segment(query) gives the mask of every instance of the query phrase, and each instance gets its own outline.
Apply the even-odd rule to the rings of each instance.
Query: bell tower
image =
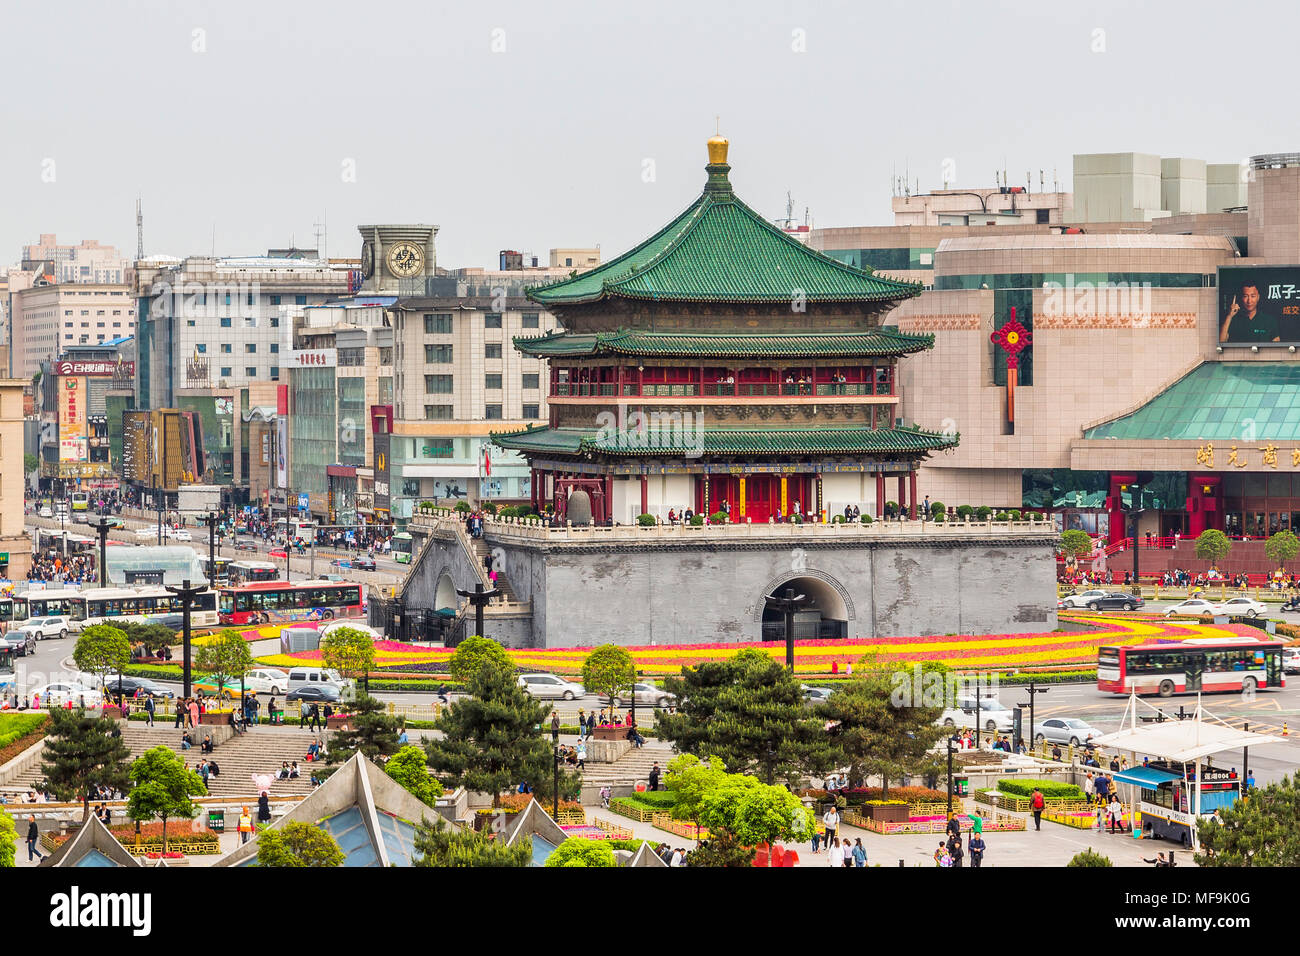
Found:
[[[371,294],[424,295],[424,279],[435,275],[436,265],[435,237],[439,227],[435,225],[416,224],[359,225],[362,242],[361,253],[363,283],[360,291]]]

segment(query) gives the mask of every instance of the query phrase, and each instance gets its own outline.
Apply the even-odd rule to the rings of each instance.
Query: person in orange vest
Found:
[[[241,844],[247,843],[250,835],[253,830],[252,820],[248,810],[247,806],[242,807],[237,829],[241,836]]]

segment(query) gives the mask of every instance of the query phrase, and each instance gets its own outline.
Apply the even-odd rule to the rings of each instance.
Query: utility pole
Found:
[[[99,539],[99,582],[101,588],[107,588],[106,555],[106,546],[107,536],[111,526],[106,517],[101,514],[98,522],[90,526],[97,532]]]
[[[191,694],[191,610],[194,599],[198,594],[206,590],[205,586],[192,586],[188,578],[183,580],[182,585],[178,587],[170,586],[165,587],[169,592],[181,598],[182,604],[183,630],[183,696],[188,699]]]
[[[796,594],[794,588],[786,588],[779,596],[774,594],[764,597],[767,607],[784,615],[786,654],[786,667],[793,675],[794,669],[794,614],[807,600],[806,595]]]
[[[1033,745],[1035,741],[1034,729],[1035,721],[1035,699],[1037,694],[1048,692],[1049,688],[1045,687],[1038,687],[1032,679],[1027,689],[1029,696],[1029,702],[1020,704],[1021,707],[1028,707],[1030,716],[1029,739],[1030,742],[1029,747]]]
[[[216,550],[216,536],[217,516],[215,512],[209,511],[208,515],[199,517],[199,522],[207,526],[209,531],[209,567],[208,580],[210,589],[215,590],[216,586],[216,568],[215,564]]]
[[[477,582],[474,591],[459,589],[456,592],[458,596],[467,598],[475,610],[476,632],[477,636],[483,637],[484,625],[484,608],[492,598],[500,595],[500,589],[485,590],[481,582]]]
[[[163,543],[163,509],[156,478],[153,485],[154,504],[158,511],[157,532],[157,543],[160,547]]]

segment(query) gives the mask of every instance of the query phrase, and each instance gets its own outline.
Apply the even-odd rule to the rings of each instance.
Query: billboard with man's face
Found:
[[[1272,266],[1250,267],[1229,266],[1218,269],[1218,300],[1219,343],[1223,346],[1285,346],[1300,343],[1300,266]]]

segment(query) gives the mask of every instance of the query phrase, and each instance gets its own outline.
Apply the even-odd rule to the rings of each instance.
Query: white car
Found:
[[[79,632],[81,628],[80,622],[76,622],[66,615],[52,615],[52,616],[28,618],[12,629],[16,631],[20,630],[32,634],[36,639],[65,638],[70,634]]]
[[[1071,608],[1087,608],[1091,601],[1103,599],[1111,592],[1103,589],[1093,589],[1067,596],[1060,598],[1060,604]]]
[[[176,529],[164,528],[164,537],[183,542],[192,542],[194,538],[188,529],[182,528]]]
[[[1295,673],[1300,672],[1300,647],[1284,647],[1282,653],[1283,669],[1285,673]]]
[[[288,684],[288,673],[277,669],[264,668],[246,672],[244,680],[246,688],[252,692],[262,694],[281,695],[287,692]]]
[[[55,516],[52,509],[48,506],[42,506],[38,513],[40,518],[51,519]]]
[[[521,675],[518,679],[519,686],[523,687],[530,695],[538,698],[573,700],[586,696],[586,689],[580,684],[569,682],[553,674],[542,673]]]
[[[994,698],[981,696],[978,703],[980,724],[985,732],[1011,732],[1013,728],[1013,711]],[[976,702],[974,697],[957,699],[955,708],[946,709],[938,721],[945,727],[976,727]]]
[[[1245,597],[1234,597],[1218,605],[1218,613],[1229,615],[1242,616],[1253,618],[1266,616],[1269,610],[1265,603]]]
[[[1219,613],[1217,605],[1207,600],[1200,598],[1191,598],[1173,605],[1164,611],[1164,616],[1169,617],[1176,614],[1187,615],[1213,615]]]
[[[75,707],[83,704],[88,708],[97,708],[102,706],[103,700],[99,690],[79,684],[67,682],[61,682],[42,685],[31,690],[28,695],[29,699],[34,702],[39,694],[40,708],[67,706],[69,702]]]
[[[144,527],[142,528],[136,529],[134,533],[136,537],[147,539],[157,539],[157,531],[156,527]]]
[[[1035,743],[1046,741],[1057,744],[1066,744],[1076,747],[1093,739],[1102,736],[1102,732],[1098,730],[1079,718],[1050,717],[1041,721],[1035,729]]]

